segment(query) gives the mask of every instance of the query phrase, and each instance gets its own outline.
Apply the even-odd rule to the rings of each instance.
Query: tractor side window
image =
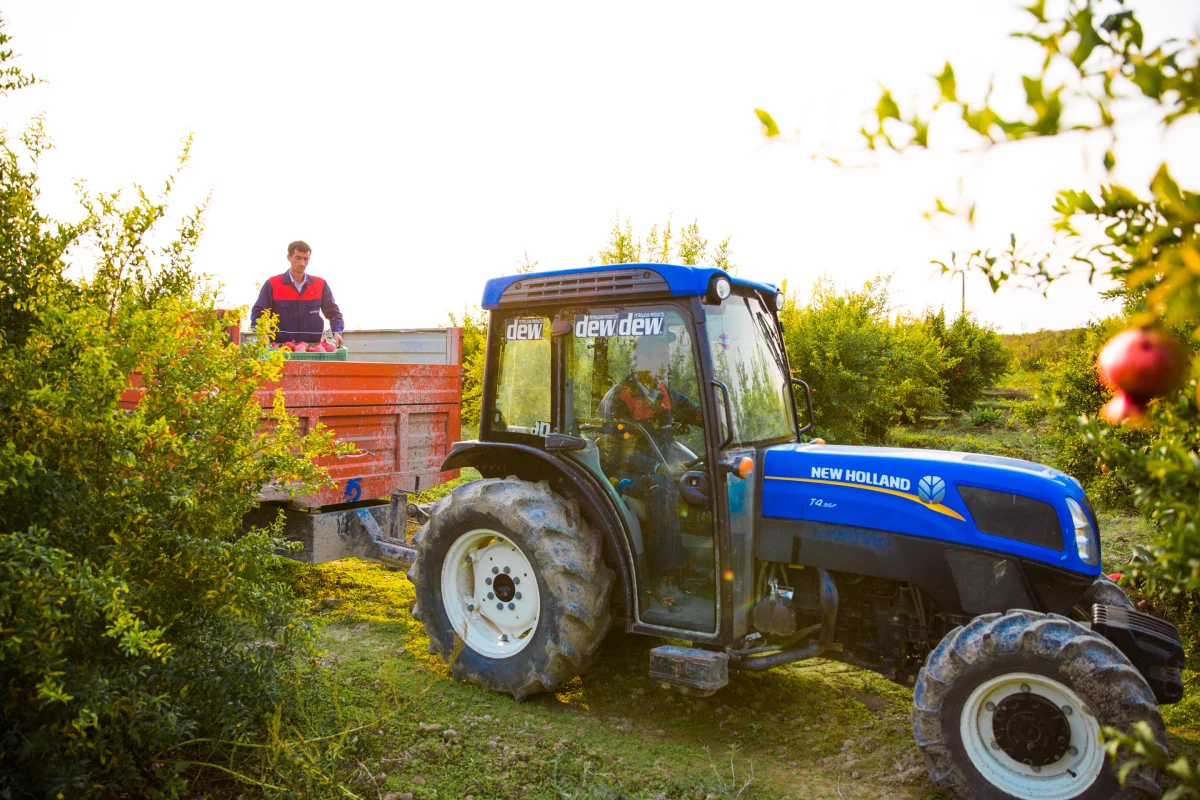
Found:
[[[545,436],[550,432],[551,406],[550,384],[551,344],[549,319],[541,315],[512,312],[497,320],[502,325],[497,340],[500,352],[497,359],[496,386],[492,426],[493,432]]]
[[[728,386],[734,421],[733,446],[791,439],[796,434],[791,399],[791,386],[782,345],[773,317],[757,298],[734,295],[720,305],[706,309],[706,329],[713,365],[714,376]]]

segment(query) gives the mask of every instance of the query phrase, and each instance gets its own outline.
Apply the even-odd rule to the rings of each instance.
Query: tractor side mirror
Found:
[[[808,422],[802,428],[799,424],[799,420],[797,418],[797,437],[812,429],[815,421],[813,412],[811,390],[807,383],[797,378],[792,378],[791,380],[793,387],[797,385],[803,388],[806,401],[808,416]]]

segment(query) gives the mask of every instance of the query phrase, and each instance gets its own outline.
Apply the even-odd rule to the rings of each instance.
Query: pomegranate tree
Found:
[[[1114,391],[1114,396],[1101,410],[1102,417],[1114,425],[1127,420],[1137,422],[1142,418],[1150,401],[1177,388],[1182,380],[1187,363],[1187,351],[1175,337],[1160,328],[1147,326],[1127,329],[1111,339],[1100,352],[1097,367],[1099,376],[1103,384]]]

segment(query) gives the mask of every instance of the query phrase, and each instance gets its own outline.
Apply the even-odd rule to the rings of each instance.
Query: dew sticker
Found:
[[[660,311],[652,312],[631,312],[607,314],[576,315],[574,319],[574,338],[601,338],[613,336],[629,336],[662,335],[665,330],[665,312]]]
[[[542,318],[515,318],[505,320],[505,339],[509,341],[521,341],[542,340],[545,322]]]

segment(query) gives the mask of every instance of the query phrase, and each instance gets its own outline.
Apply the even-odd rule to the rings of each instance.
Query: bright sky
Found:
[[[735,262],[744,277],[806,287],[823,272],[847,286],[894,269],[895,299],[910,310],[960,304],[959,285],[935,274],[929,260],[1017,237],[1046,242],[1054,190],[1095,181],[1078,140],[1009,145],[980,160],[918,154],[871,169],[848,170],[810,161],[809,141],[835,151],[854,147],[860,111],[873,107],[881,80],[902,100],[930,88],[945,59],[956,64],[961,96],[998,75],[998,88],[1013,88],[1017,70],[1036,67],[1037,52],[1005,34],[1025,26],[1024,14],[1009,2],[663,3],[545,4],[220,2],[193,3],[8,0],[2,12],[23,68],[49,81],[0,102],[0,122],[15,130],[40,111],[57,146],[41,168],[46,206],[64,219],[76,215],[72,183],[84,177],[95,190],[159,183],[173,167],[183,136],[195,132],[194,156],[176,195],[178,215],[213,192],[198,266],[222,282],[230,305],[253,303],[258,283],[285,269],[286,242],[301,237],[313,246],[312,272],[329,280],[351,328],[431,326],[479,298],[486,278],[512,272],[526,252],[546,269],[582,266],[603,245],[613,218],[629,215],[640,232],[671,215],[678,225],[697,218],[712,243],[731,234]],[[992,295],[982,277],[967,279],[967,308],[1008,331],[1075,326],[1105,312],[1095,292],[1080,279],[1055,286],[1046,300],[1025,290]],[[1187,186],[1200,185],[1199,125],[1180,126],[1164,137],[1151,124],[1133,123],[1118,153],[1121,180],[1139,189],[1165,158]],[[1149,41],[1196,34],[1200,8],[1193,2],[1135,2]],[[961,173],[980,205],[976,231],[933,226],[921,217],[936,196],[953,197]],[[785,130],[801,129],[801,143],[765,143],[752,110],[768,108]]]

